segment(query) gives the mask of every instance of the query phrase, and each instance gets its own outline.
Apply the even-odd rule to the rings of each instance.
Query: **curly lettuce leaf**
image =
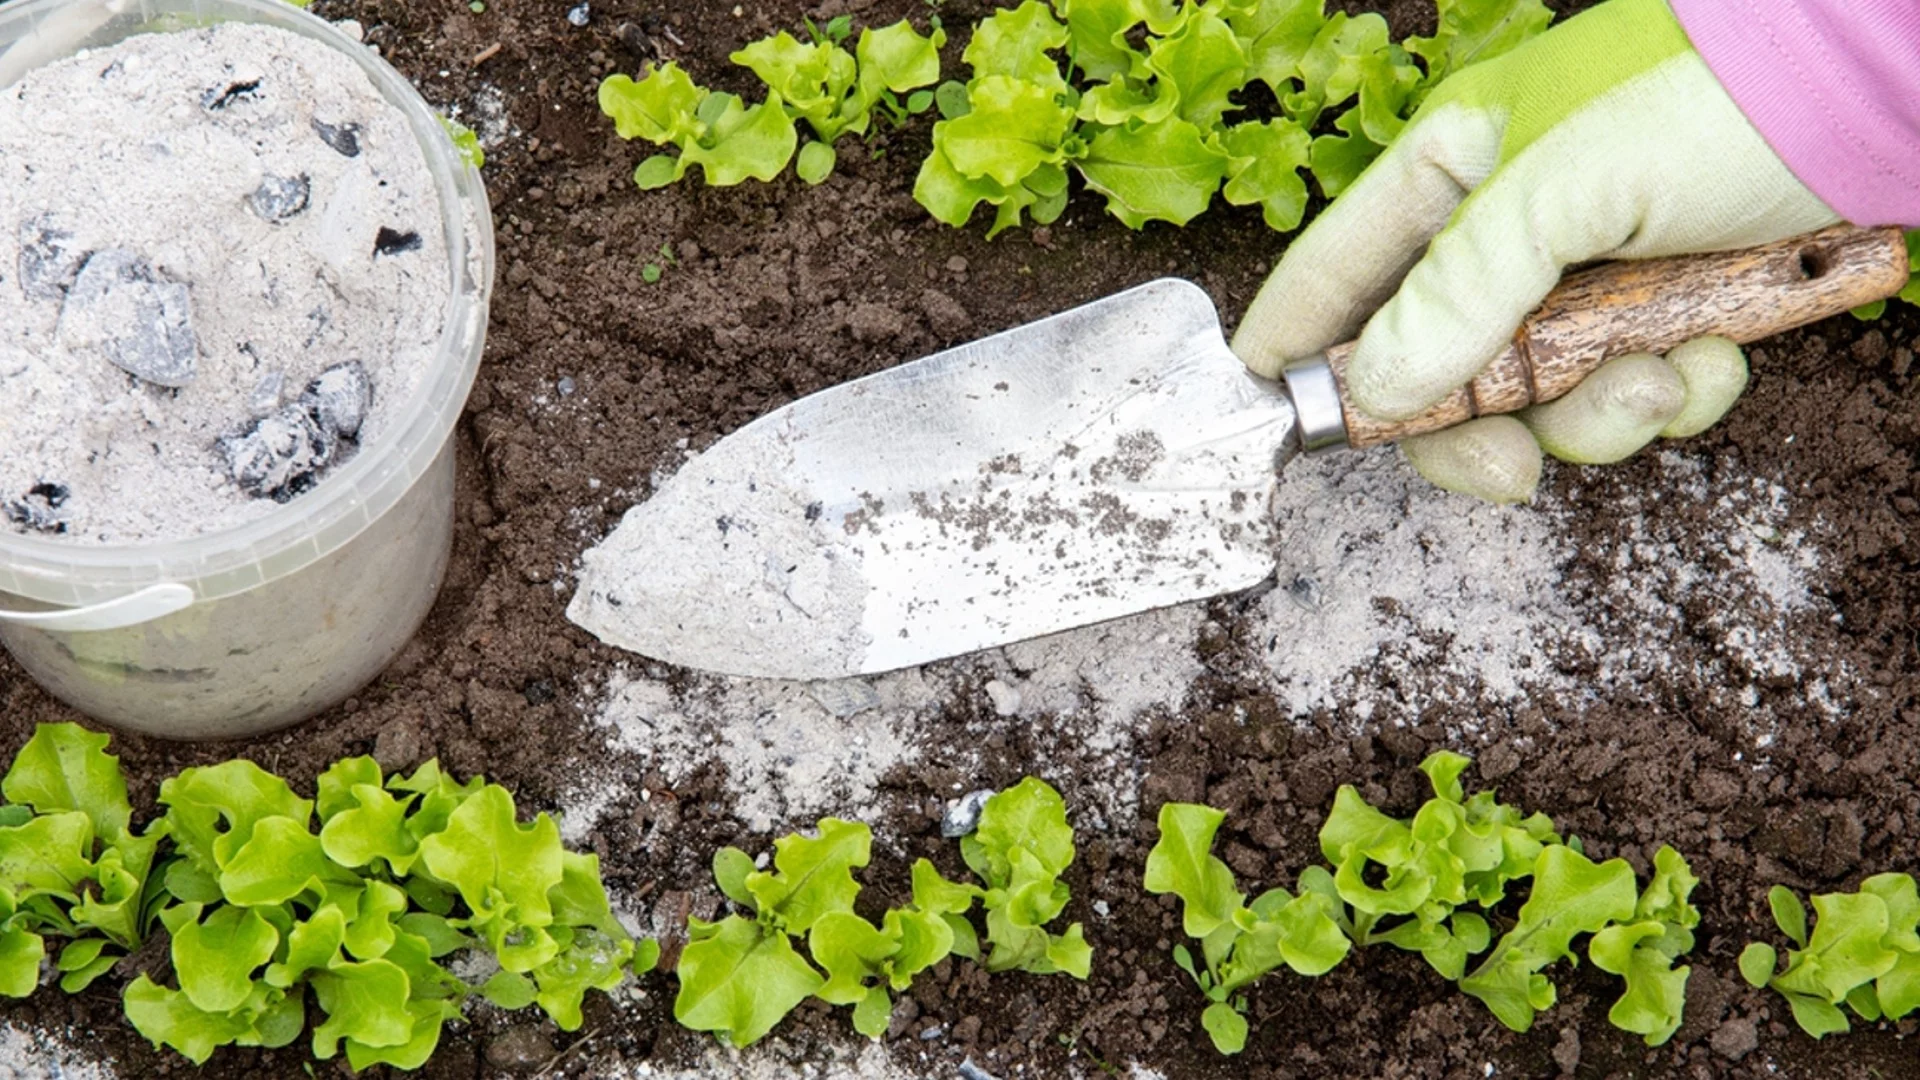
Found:
[[[598,89],[598,103],[603,113],[615,121],[617,133],[624,139],[643,139],[654,144],[683,143],[693,138],[697,131],[696,112],[706,94],[677,63],[669,62],[650,71],[638,83],[625,74],[615,74],[603,80]]]
[[[1224,130],[1221,144],[1228,155],[1228,173],[1223,195],[1230,204],[1239,206],[1258,205],[1268,226],[1283,233],[1298,227],[1304,215],[1308,196],[1305,180],[1299,171],[1308,165],[1311,140],[1306,131],[1284,117],[1265,122],[1247,122]]]
[[[1140,57],[1127,40],[1127,33],[1144,22],[1155,34],[1164,34],[1176,26],[1185,13],[1171,0],[1065,0],[1057,5],[1066,22],[1070,57],[1074,67],[1084,79],[1099,81],[1111,80],[1132,73]]]
[[[865,824],[829,818],[819,821],[817,837],[790,835],[775,841],[774,871],[758,871],[746,877],[745,888],[754,898],[757,911],[775,926],[795,935],[804,934],[821,918],[829,913],[850,911],[860,888],[851,871],[869,864],[872,832]]]
[[[1543,850],[1535,870],[1532,895],[1522,907],[1517,924],[1501,940],[1480,968],[1460,981],[1461,990],[1482,1000],[1502,1023],[1517,1031],[1529,1030],[1536,1012],[1551,1006],[1558,997],[1553,985],[1540,971],[1559,959],[1572,959],[1571,942],[1578,935],[1598,932],[1613,923],[1632,919],[1637,901],[1633,871],[1622,859],[1596,864],[1568,846],[1550,846]]]
[[[689,919],[690,942],[682,952],[678,966],[680,985],[674,1004],[675,1019],[689,1029],[719,1033],[738,1049],[752,1044],[769,1032],[792,1009],[819,990],[826,980],[795,952],[786,933],[738,916],[730,916],[715,923]]]
[[[1408,38],[1406,48],[1426,61],[1428,83],[1437,82],[1468,65],[1503,54],[1544,31],[1554,16],[1541,0],[1438,0],[1438,27],[1435,36]]]
[[[1041,0],[1026,0],[1016,8],[999,10],[979,23],[962,55],[962,60],[971,66],[974,84],[995,75],[1034,84],[1050,92],[1064,91],[1067,84],[1052,53],[1066,45],[1069,39],[1067,28],[1055,19],[1047,4]]]
[[[1161,83],[1171,88],[1177,104],[1177,115],[1206,131],[1218,123],[1223,113],[1237,107],[1229,97],[1245,83],[1248,60],[1239,40],[1227,21],[1204,8],[1192,12],[1176,34],[1155,40],[1148,53],[1148,67]]]
[[[33,736],[20,749],[0,786],[0,791],[10,803],[29,806],[40,815],[74,811],[88,815],[95,835],[108,842],[116,842],[128,836],[131,811],[126,785],[116,757],[104,752],[111,738],[105,734],[94,734],[74,723],[38,724]]]
[[[1236,889],[1232,870],[1210,852],[1213,840],[1225,817],[1224,813],[1204,805],[1171,803],[1163,804],[1158,815],[1159,839],[1150,851],[1145,866],[1145,889],[1159,896],[1170,892],[1180,897],[1183,904],[1183,931],[1191,937],[1203,939],[1232,922],[1246,897]]]

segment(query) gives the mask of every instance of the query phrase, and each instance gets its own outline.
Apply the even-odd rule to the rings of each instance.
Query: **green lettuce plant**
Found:
[[[1437,34],[1395,45],[1382,16],[1324,12],[1320,0],[1031,0],[982,20],[963,54],[972,78],[944,85],[936,96],[943,116],[915,185],[915,196],[939,221],[962,226],[981,203],[997,208],[989,236],[1018,223],[1026,212],[1041,224],[1057,219],[1066,204],[1069,170],[1107,199],[1108,211],[1134,229],[1154,220],[1183,224],[1207,209],[1217,192],[1233,205],[1260,206],[1267,224],[1282,232],[1299,226],[1308,200],[1304,169],[1334,198],[1396,137],[1432,87],[1467,64],[1503,53],[1546,27],[1552,15],[1539,0],[1440,0]]]
[[[116,758],[104,752],[109,739],[71,724],[42,725],[16,755],[0,787],[6,801],[0,808],[0,994],[22,998],[35,990],[50,939],[64,939],[55,963],[63,990],[77,994],[122,957],[138,949],[153,924],[158,902],[150,870],[167,827],[158,821],[136,832],[126,787]]]
[[[850,53],[842,44],[852,34],[843,16],[822,31],[809,24],[810,41],[802,41],[783,31],[732,53],[732,61],[751,70],[768,89],[764,102],[750,106],[737,96],[698,87],[683,69],[671,62],[653,69],[637,82],[624,74],[609,76],[598,88],[599,105],[622,137],[677,147],[679,153],[651,156],[637,168],[633,179],[643,190],[665,186],[680,180],[691,166],[700,165],[707,184],[728,187],[750,178],[768,182],[779,175],[798,150],[797,174],[810,185],[825,181],[837,163],[835,144],[845,134],[866,135],[876,110],[897,125],[932,106],[932,92],[919,89],[939,80],[939,49],[947,39],[939,26],[923,36],[907,22],[862,31]],[[797,126],[803,121],[814,137],[802,147]]]
[[[124,1010],[141,1035],[202,1064],[222,1045],[281,1047],[306,1029],[309,994],[323,1020],[312,1032],[312,1053],[323,1060],[343,1053],[355,1071],[377,1062],[415,1069],[431,1055],[443,1026],[476,991],[505,1009],[538,1005],[564,1030],[579,1028],[582,997],[654,965],[658,944],[634,941],[612,916],[595,857],[564,850],[555,823],[544,814],[522,826],[507,791],[478,777],[457,784],[430,761],[409,776],[385,777],[370,757],[341,760],[318,778],[317,799],[301,799],[284,780],[243,759],[185,771],[162,782],[163,816],[137,834],[118,760],[104,752],[109,737],[60,723],[40,726],[0,784],[8,804],[0,809],[0,992],[19,998],[35,990],[49,935],[69,939],[55,964],[65,990],[77,992],[138,946],[157,920],[168,933],[174,987],[141,974],[124,990]],[[466,984],[437,961],[464,948],[495,957],[500,969],[479,986]]]
[[[1557,995],[1544,970],[1562,959],[1578,963],[1574,939],[1589,934],[1588,955],[1596,966],[1625,980],[1624,992],[1609,1014],[1614,1024],[1656,1046],[1668,1040],[1680,1024],[1688,968],[1673,965],[1692,948],[1698,914],[1687,901],[1696,880],[1678,853],[1661,847],[1644,891],[1623,859],[1594,864],[1575,843],[1563,843],[1545,814],[1524,815],[1484,791],[1467,798],[1459,779],[1469,759],[1443,750],[1422,762],[1434,794],[1409,820],[1392,818],[1367,804],[1351,786],[1340,787],[1319,839],[1329,866],[1309,866],[1298,876],[1298,896],[1276,888],[1246,905],[1229,868],[1209,852],[1224,815],[1204,806],[1169,804],[1160,809],[1160,839],[1148,857],[1146,888],[1183,898],[1185,930],[1203,943],[1198,966],[1183,946],[1174,956],[1210,1001],[1202,1022],[1223,1054],[1239,1051],[1247,1039],[1244,987],[1283,964],[1302,975],[1319,975],[1337,965],[1351,945],[1386,945],[1419,953],[1436,972],[1484,1002],[1505,1025],[1524,1032]],[[1492,938],[1503,904],[1524,887],[1527,899],[1498,943]]]
[[[876,1039],[888,1028],[895,993],[906,990],[915,976],[952,954],[980,960],[979,934],[967,916],[977,898],[987,910],[987,970],[1065,971],[1085,979],[1091,954],[1077,923],[1057,937],[1044,929],[1068,902],[1067,887],[1056,879],[1073,858],[1072,836],[1058,792],[1035,778],[989,798],[975,835],[962,839],[962,856],[987,883],[986,887],[949,882],[924,858],[913,863],[910,902],[872,922],[854,910],[861,886],[852,874],[870,860],[871,832],[865,824],[822,818],[813,837],[794,834],[776,840],[771,870],[759,870],[746,852],[727,846],[716,853],[711,867],[720,892],[751,915],[730,914],[716,921],[689,919],[689,942],[678,960],[675,1017],[683,1026],[720,1035],[739,1048],[755,1043],[809,996],[852,1009],[854,1027]]]
[[[1774,946],[1761,942],[1749,943],[1738,960],[1742,976],[1755,988],[1771,986],[1785,997],[1799,1026],[1815,1038],[1849,1030],[1848,1010],[1866,1021],[1899,1020],[1920,1005],[1920,896],[1911,875],[1891,872],[1866,878],[1855,893],[1831,893],[1811,897],[1817,919],[1809,935],[1807,911],[1793,891],[1777,885],[1769,893],[1770,908],[1778,929],[1797,947],[1788,950],[1784,969]]]
[[[1183,901],[1183,931],[1202,942],[1202,957],[1198,967],[1185,945],[1174,946],[1174,960],[1197,984],[1209,1002],[1201,1021],[1222,1054],[1243,1050],[1248,1032],[1242,988],[1284,964],[1300,975],[1317,976],[1331,970],[1347,955],[1351,944],[1339,921],[1345,918],[1325,868],[1311,867],[1300,876],[1298,896],[1281,888],[1269,889],[1249,904],[1236,886],[1232,870],[1209,850],[1225,814],[1206,806],[1171,803],[1162,806],[1159,816],[1160,841],[1149,854],[1144,885],[1150,893],[1178,895]]]
[[[988,950],[983,961],[990,972],[1020,970],[1040,974],[1063,972],[1084,980],[1089,975],[1091,954],[1080,923],[1071,923],[1063,934],[1053,934],[1045,928],[1061,914],[1070,899],[1070,889],[1059,877],[1075,859],[1073,832],[1066,818],[1064,801],[1055,789],[1033,776],[993,796],[984,805],[976,830],[961,840],[962,858],[984,885],[943,885],[979,898],[985,911]],[[964,907],[949,920],[956,930],[955,952],[972,959],[980,958],[977,936],[964,919]]]
[[[126,991],[127,1014],[144,1036],[201,1063],[221,1044],[283,1046],[301,1034],[308,987],[325,1019],[312,1033],[312,1053],[323,1060],[343,1051],[355,1071],[377,1062],[416,1069],[432,1054],[443,1026],[475,991],[505,1009],[537,1005],[564,1030],[577,1030],[588,989],[612,990],[631,972],[650,969],[658,946],[635,943],[611,913],[595,856],[566,851],[550,816],[519,824],[511,794],[479,777],[458,784],[431,761],[408,776],[385,777],[371,757],[340,760],[319,777],[316,800],[299,798],[284,780],[243,759],[186,771],[162,783],[163,820],[178,849],[163,879],[176,989],[140,976]],[[500,967],[484,984],[469,986],[437,961],[463,947],[484,950]]]

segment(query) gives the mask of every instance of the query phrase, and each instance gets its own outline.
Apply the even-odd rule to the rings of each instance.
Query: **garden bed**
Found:
[[[1434,492],[1386,451],[1296,462],[1285,477],[1276,586],[867,681],[861,697],[672,670],[602,646],[564,619],[578,557],[694,451],[796,397],[1161,276],[1195,279],[1231,319],[1250,300],[1283,243],[1252,209],[1216,208],[1190,228],[1129,231],[1082,194],[1053,227],[985,236],[934,224],[910,196],[928,119],[843,155],[830,181],[637,192],[628,178],[643,150],[619,140],[592,102],[599,77],[671,58],[717,89],[748,89],[725,56],[747,40],[846,10],[872,26],[932,12],[920,0],[603,5],[577,28],[561,3],[321,0],[321,15],[360,20],[371,43],[483,138],[501,269],[486,360],[460,432],[460,508],[450,577],[428,625],[385,675],[347,704],[292,732],[247,743],[195,746],[116,738],[140,809],[176,769],[244,754],[287,776],[309,777],[340,756],[370,752],[392,769],[437,756],[456,774],[483,772],[532,808],[561,812],[568,840],[599,853],[615,908],[674,948],[685,917],[718,910],[707,858],[726,843],[756,852],[826,813],[868,822],[876,840],[866,896],[896,904],[915,857],[960,870],[938,823],[947,799],[1037,773],[1065,794],[1081,851],[1066,877],[1093,953],[1092,979],[982,973],[956,961],[917,981],[877,1048],[824,1005],[804,1005],[764,1044],[737,1056],[673,1023],[671,974],[591,999],[579,1033],[480,1005],[450,1031],[424,1075],[951,1077],[968,1058],[992,1076],[1800,1076],[1919,1075],[1907,1020],[1816,1043],[1795,1029],[1781,999],[1740,983],[1734,961],[1747,940],[1774,939],[1764,898],[1772,883],[1826,892],[1882,870],[1908,871],[1920,813],[1920,548],[1914,308],[1866,324],[1842,317],[1757,346],[1751,391],[1722,426],[1605,470],[1552,465],[1535,506],[1503,510]],[[1222,1059],[1198,1024],[1202,998],[1168,955],[1180,935],[1178,908],[1140,888],[1160,803],[1201,800],[1230,812],[1218,849],[1246,887],[1282,884],[1319,855],[1316,832],[1341,782],[1400,815],[1425,797],[1417,762],[1441,746],[1474,756],[1470,783],[1552,816],[1596,857],[1624,856],[1643,873],[1662,842],[1684,852],[1703,882],[1685,1025],[1656,1050],[1607,1024],[1615,987],[1589,967],[1559,976],[1562,1000],[1526,1034],[1513,1034],[1407,953],[1370,949],[1313,981],[1280,972],[1254,987],[1247,1051]],[[190,1071],[125,1024],[112,976],[72,999],[48,988],[1,1013],[0,1065],[131,1077]],[[0,658],[0,713],[9,750],[42,721],[77,719]],[[199,1076],[300,1076],[305,1041],[281,1051],[223,1049]],[[1397,36],[1418,29],[1430,6],[1399,0],[1388,10]],[[987,12],[978,0],[948,0],[937,9],[951,28]]]

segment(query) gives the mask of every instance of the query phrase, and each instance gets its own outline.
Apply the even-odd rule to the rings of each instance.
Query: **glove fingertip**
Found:
[[[1563,397],[1518,413],[1545,451],[1559,459],[1578,464],[1612,464],[1629,457],[1647,445],[1681,413],[1686,402],[1686,383],[1670,363],[1650,353],[1635,353],[1608,361]]]
[[[1444,431],[1405,439],[1399,444],[1407,460],[1421,476],[1437,487],[1497,504],[1512,504],[1532,501],[1542,475],[1543,455],[1539,444],[1523,423],[1509,416],[1493,416],[1475,420]]]
[[[1680,374],[1686,385],[1686,401],[1681,411],[1659,434],[1666,438],[1681,438],[1696,435],[1719,422],[1738,400],[1748,384],[1750,375],[1748,363],[1741,348],[1729,338],[1715,336],[1695,339],[1672,349],[1665,358]]]

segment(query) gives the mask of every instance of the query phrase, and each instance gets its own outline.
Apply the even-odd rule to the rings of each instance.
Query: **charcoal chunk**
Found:
[[[423,241],[419,233],[412,231],[401,231],[382,226],[376,235],[374,255],[392,255],[419,250],[423,245]]]
[[[290,177],[267,176],[248,198],[249,208],[260,218],[269,222],[283,221],[304,211],[309,207],[311,189],[309,176],[302,174]]]
[[[336,125],[330,124],[315,118],[310,121],[311,128],[326,144],[337,152],[349,158],[357,157],[361,151],[359,140],[360,125],[349,122]]]
[[[212,111],[224,109],[235,102],[255,95],[262,83],[258,78],[233,81],[206,90],[202,95],[201,104],[203,108]]]
[[[21,498],[8,501],[0,510],[9,522],[28,530],[58,535],[68,532],[61,509],[69,498],[70,492],[65,485],[43,481],[35,485]]]
[[[356,360],[327,368],[307,385],[298,401],[320,428],[340,438],[356,439],[372,400],[372,384],[363,366]]]
[[[71,286],[90,253],[75,243],[73,234],[59,228],[51,215],[42,215],[22,223],[19,230],[19,252],[17,264],[22,291],[30,300],[61,299]]]
[[[196,373],[197,343],[192,327],[188,288],[183,284],[162,279],[147,262],[128,250],[113,248],[93,253],[83,265],[65,299],[59,323],[60,338],[72,350],[97,353],[116,366],[150,384],[177,388],[191,383]]]
[[[259,379],[249,397],[249,409],[255,417],[265,416],[280,407],[285,378],[281,371],[271,371]]]
[[[254,422],[237,434],[223,437],[215,444],[233,480],[248,496],[270,498],[283,503],[312,488],[321,474],[334,461],[338,447],[335,436],[321,427],[305,407],[292,403]]]

